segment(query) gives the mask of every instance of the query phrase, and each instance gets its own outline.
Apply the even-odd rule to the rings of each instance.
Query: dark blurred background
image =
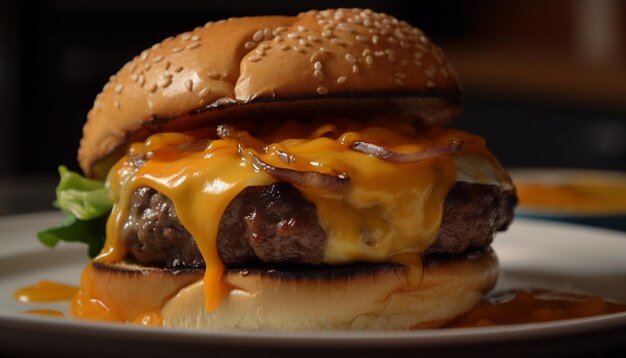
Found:
[[[394,15],[421,28],[444,49],[461,77],[465,92],[465,113],[454,125],[484,135],[493,151],[507,167],[575,167],[626,170],[626,0],[554,0],[378,1],[222,1],[120,0],[98,1],[59,0],[35,1],[1,0],[0,9],[0,213],[45,210],[53,198],[56,168],[61,162],[77,170],[76,153],[83,123],[96,95],[110,76],[137,53],[168,36],[189,30],[210,20],[246,15],[293,14],[313,8],[342,7],[367,7]]]

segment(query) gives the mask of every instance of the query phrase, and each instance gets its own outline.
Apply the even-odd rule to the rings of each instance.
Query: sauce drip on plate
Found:
[[[62,312],[57,310],[47,309],[36,309],[32,310],[27,310],[22,313],[26,314],[55,317],[63,317],[66,315]]]
[[[69,300],[77,293],[78,289],[77,287],[65,284],[47,280],[42,280],[33,285],[21,288],[14,292],[13,297],[20,302],[49,302]]]
[[[479,305],[457,320],[446,326],[449,327],[474,327],[513,324],[535,323],[587,317],[622,312],[626,312],[626,304],[608,302],[603,297],[574,294],[539,289],[535,290],[528,290],[510,291],[490,296]]]

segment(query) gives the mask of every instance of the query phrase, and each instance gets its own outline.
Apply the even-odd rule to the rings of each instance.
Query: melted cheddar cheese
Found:
[[[143,186],[151,187],[170,198],[181,222],[195,239],[206,264],[204,282],[207,311],[215,310],[226,289],[220,282],[223,268],[216,244],[220,220],[225,209],[232,199],[247,186],[270,185],[278,180],[254,163],[254,157],[274,167],[350,178],[349,188],[343,190],[292,182],[317,209],[320,224],[327,234],[325,263],[335,265],[357,262],[399,261],[413,264],[413,269],[421,269],[421,255],[436,237],[442,218],[444,200],[457,179],[457,172],[483,182],[508,180],[498,163],[487,151],[481,138],[457,130],[443,129],[418,130],[405,124],[383,120],[367,124],[349,121],[308,124],[289,122],[273,130],[270,135],[256,138],[240,130],[236,136],[216,138],[214,127],[183,133],[157,133],[142,142],[132,144],[128,152],[110,171],[107,182],[115,205],[107,225],[107,242],[96,262],[116,263],[126,256],[127,249],[120,238],[121,228],[128,216],[129,199],[134,191]],[[351,149],[355,141],[370,142],[396,152],[416,152],[447,145],[452,141],[463,141],[465,146],[462,155],[442,155],[413,163],[399,164]],[[485,176],[482,166],[490,167],[492,174]],[[291,159],[286,163],[280,153],[288,153]],[[470,164],[477,162],[466,158],[479,158],[480,165]]]

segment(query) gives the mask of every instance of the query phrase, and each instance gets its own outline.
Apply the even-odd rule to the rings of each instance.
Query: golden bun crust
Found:
[[[115,74],[96,98],[85,125],[78,155],[79,163],[86,174],[93,175],[92,169],[95,163],[104,159],[130,140],[142,139],[150,133],[168,128],[187,128],[214,121],[225,108],[252,107],[252,103],[285,102],[339,98],[340,99],[389,97],[389,110],[418,116],[427,123],[441,123],[458,112],[460,87],[454,71],[440,50],[418,29],[387,15],[359,9],[338,9],[302,13],[294,17],[271,16],[239,18],[216,22],[165,40],[142,52]],[[443,102],[427,100],[423,98],[444,98]]]
[[[499,271],[497,258],[491,250],[462,257],[437,259],[427,258],[423,271],[409,270],[398,264],[364,265],[333,269],[304,269],[293,271],[238,269],[225,270],[223,281],[232,288],[223,298],[216,312],[207,312],[204,307],[204,293],[203,282],[200,278],[190,284],[191,276],[170,274],[165,269],[147,273],[139,267],[100,264],[94,271],[94,282],[101,290],[110,289],[105,304],[116,307],[127,307],[124,296],[113,294],[129,288],[134,296],[133,302],[166,302],[161,310],[164,326],[194,329],[254,329],[295,331],[300,330],[388,330],[438,327],[458,317],[474,307],[495,284]],[[134,304],[133,312],[126,312],[125,320],[134,320],[138,311],[148,311]],[[190,285],[175,293],[171,289],[184,283]],[[162,291],[153,289],[158,281],[164,282]],[[141,283],[147,277],[151,283]]]

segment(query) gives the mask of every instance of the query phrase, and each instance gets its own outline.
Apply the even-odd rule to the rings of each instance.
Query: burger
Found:
[[[50,246],[60,239],[88,241],[95,258],[83,271],[80,291],[71,304],[73,317],[202,329],[340,330],[429,328],[441,326],[473,308],[494,285],[498,276],[498,261],[489,246],[496,232],[508,228],[517,199],[511,179],[478,136],[443,126],[462,111],[461,90],[456,74],[440,49],[420,30],[389,15],[358,9],[336,9],[281,16],[235,18],[214,22],[157,43],[124,65],[96,98],[83,131],[77,158],[86,178],[62,168],[57,203],[68,215],[68,222],[39,235]]]

